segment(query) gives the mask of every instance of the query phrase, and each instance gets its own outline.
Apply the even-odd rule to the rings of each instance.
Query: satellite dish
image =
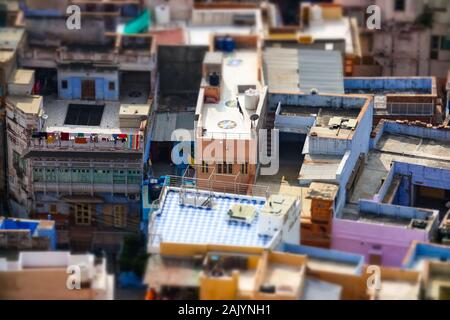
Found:
[[[42,117],[42,119],[47,120],[48,119],[48,115],[47,114],[43,114]]]

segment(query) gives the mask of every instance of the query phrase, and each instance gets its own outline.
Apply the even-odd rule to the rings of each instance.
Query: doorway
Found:
[[[82,83],[82,99],[85,100],[95,100],[95,80],[83,80]]]

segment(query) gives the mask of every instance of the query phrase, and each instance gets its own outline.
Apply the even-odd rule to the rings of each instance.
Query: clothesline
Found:
[[[116,142],[128,143],[128,147],[131,149],[139,149],[142,136],[138,134],[113,134],[79,133],[57,132],[35,132],[32,134],[32,138],[42,140],[46,140],[47,144],[53,144],[59,141],[72,141],[77,144],[97,143],[102,142],[111,142],[118,143]]]

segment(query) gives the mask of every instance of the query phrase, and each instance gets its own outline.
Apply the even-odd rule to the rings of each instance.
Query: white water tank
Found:
[[[159,5],[158,4],[155,8],[155,14],[156,24],[159,25],[166,25],[170,23],[170,9],[169,5],[163,4]]]
[[[244,104],[245,102],[245,108],[248,110],[256,110],[258,105],[259,99],[259,94],[258,90],[253,89],[249,89],[245,91],[245,99]]]
[[[322,8],[318,5],[313,5],[311,9],[311,23],[322,23],[323,21],[323,15]]]

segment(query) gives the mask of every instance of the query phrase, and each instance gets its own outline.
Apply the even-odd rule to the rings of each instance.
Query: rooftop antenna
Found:
[[[237,103],[237,105],[238,109],[244,119],[244,115],[239,101],[238,97],[236,97]]]

